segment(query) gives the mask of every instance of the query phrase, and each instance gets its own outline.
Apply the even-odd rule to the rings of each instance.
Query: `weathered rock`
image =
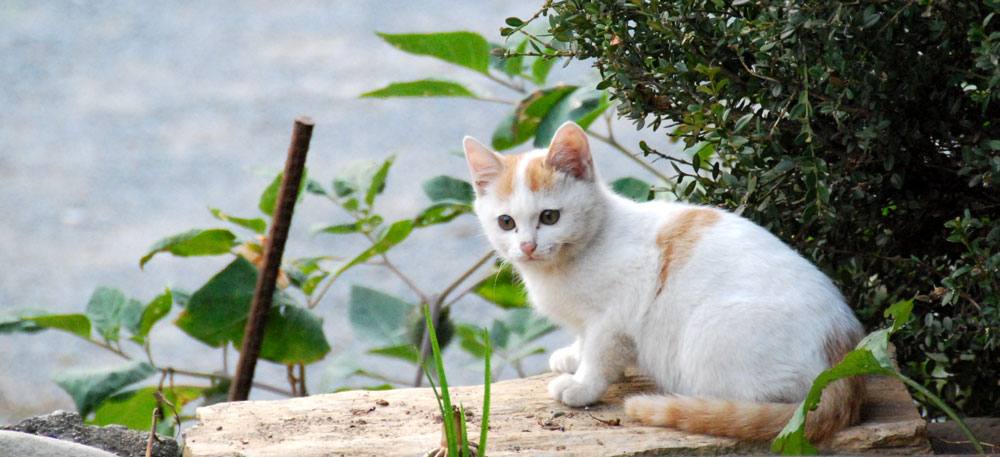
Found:
[[[0,450],[4,456],[30,457],[62,457],[66,456],[83,457],[115,457],[115,455],[105,451],[75,443],[56,439],[19,432],[0,430]]]
[[[76,443],[107,451],[121,457],[145,457],[149,435],[148,432],[135,431],[119,425],[113,425],[102,427],[86,425],[77,412],[57,411],[50,414],[26,419],[15,425],[1,426],[0,430],[5,430],[43,436]],[[158,439],[154,441],[152,456],[157,457],[177,457],[182,454],[174,438],[157,435]]]
[[[260,401],[218,404],[197,409],[199,423],[185,432],[185,457],[256,456],[415,456],[439,445],[441,431],[440,416],[435,398],[429,388],[385,391],[354,391],[277,401]],[[493,384],[487,449],[490,456],[519,455],[601,456],[688,454],[722,454],[766,452],[769,443],[748,443],[722,438],[686,434],[663,428],[641,426],[623,416],[622,399],[629,394],[653,390],[650,381],[640,377],[613,386],[597,404],[588,408],[570,408],[551,400],[546,387],[551,374]],[[863,414],[863,423],[840,432],[826,444],[830,452],[912,454],[930,452],[925,425],[902,384],[892,378],[872,377]],[[483,386],[452,387],[452,401],[472,411],[469,423],[469,437],[474,441],[479,434]]]

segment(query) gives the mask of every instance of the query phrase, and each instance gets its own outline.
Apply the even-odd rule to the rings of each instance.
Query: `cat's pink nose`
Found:
[[[535,250],[536,248],[536,243],[528,241],[524,242],[521,242],[520,247],[521,251],[530,256]]]

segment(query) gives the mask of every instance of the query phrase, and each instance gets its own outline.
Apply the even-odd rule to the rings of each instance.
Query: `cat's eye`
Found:
[[[554,210],[550,209],[542,211],[540,218],[540,222],[547,225],[553,225],[559,220],[560,214],[559,210]]]
[[[498,224],[503,230],[508,231],[514,229],[516,226],[514,219],[508,215],[502,215],[498,217]]]

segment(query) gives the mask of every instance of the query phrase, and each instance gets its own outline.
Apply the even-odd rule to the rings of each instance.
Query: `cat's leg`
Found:
[[[553,398],[569,406],[582,406],[592,404],[600,398],[611,383],[621,379],[624,370],[629,363],[634,360],[635,354],[634,344],[614,327],[609,324],[608,320],[596,319],[593,327],[588,327],[581,338],[579,366],[574,374],[563,373],[549,384],[549,390]]]
[[[558,349],[550,356],[549,364],[552,371],[560,373],[575,373],[580,363],[580,353],[583,339],[582,335],[577,337],[573,343],[569,346]]]

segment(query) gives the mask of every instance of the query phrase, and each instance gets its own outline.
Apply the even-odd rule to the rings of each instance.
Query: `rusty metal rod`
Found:
[[[258,278],[239,357],[229,396],[229,401],[242,401],[247,400],[252,384],[255,369],[259,356],[280,268],[281,261],[295,204],[301,184],[304,167],[314,124],[310,117],[300,116],[295,119],[294,129],[269,233],[264,249],[264,259]]]

